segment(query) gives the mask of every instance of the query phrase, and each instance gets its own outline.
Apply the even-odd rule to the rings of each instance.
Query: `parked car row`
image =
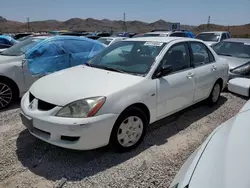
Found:
[[[51,35],[47,36],[30,36],[0,53],[0,108],[5,108],[15,99],[22,96],[20,116],[23,124],[33,136],[46,142],[60,147],[78,150],[89,150],[109,145],[115,150],[120,152],[129,151],[138,146],[143,140],[147,129],[150,124],[204,100],[210,105],[214,105],[219,101],[221,92],[227,85],[229,79],[236,77],[246,77],[250,75],[250,41],[246,39],[234,39],[227,35],[228,40],[223,38],[223,31],[218,38],[217,33],[202,33],[194,38],[185,31],[152,31],[132,38],[122,37],[101,37],[96,40],[88,39],[87,37]],[[244,161],[247,161],[248,153],[243,153],[242,148],[246,148],[247,128],[246,118],[250,108],[249,101],[237,115],[218,127],[207,139],[190,157],[180,170],[171,184],[171,188],[222,187],[245,187],[249,181],[245,176],[236,184],[232,177],[238,176],[234,171],[235,167],[240,174],[247,174]],[[233,162],[236,153],[241,155],[236,156],[240,162],[236,166]],[[217,43],[208,43],[207,35]],[[213,166],[217,167],[218,172],[214,173]]]

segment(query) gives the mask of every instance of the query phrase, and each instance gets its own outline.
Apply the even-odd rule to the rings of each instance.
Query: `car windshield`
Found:
[[[196,39],[201,39],[199,40],[207,41],[218,42],[220,37],[220,34],[218,33],[200,33],[202,34],[198,34],[196,37]]]
[[[161,51],[166,44],[167,43],[159,42],[134,41],[121,41],[123,42],[118,42],[108,47],[101,52],[87,63],[86,65],[93,67],[124,73],[139,75],[144,75],[148,73],[152,65],[155,61],[155,59]]]
[[[250,58],[250,43],[234,42],[228,42],[224,41],[212,46],[212,47],[217,54],[219,55],[230,56],[240,58]]]
[[[106,45],[109,45],[112,41],[114,39],[106,38],[99,38],[98,41]]]
[[[31,38],[33,37],[26,39],[16,44],[2,52],[1,55],[12,56],[19,56],[25,53],[30,49],[43,40],[45,39],[39,38]]]

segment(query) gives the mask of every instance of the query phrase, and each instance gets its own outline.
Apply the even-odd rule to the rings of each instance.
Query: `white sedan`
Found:
[[[211,105],[217,103],[221,91],[226,85],[228,78],[228,63],[224,60],[220,59],[212,49],[200,40],[186,38],[162,37],[144,37],[142,38],[131,38],[109,46],[86,64],[58,72],[44,77],[35,82],[21,100],[21,115],[23,123],[35,137],[57,146],[79,150],[87,150],[101,147],[109,144],[119,151],[127,151],[137,146],[143,139],[148,125],[198,102],[207,99]],[[192,49],[200,49],[200,52],[193,53]]]
[[[249,173],[250,175],[250,165],[249,160],[250,156],[249,137],[250,128],[249,124],[250,108],[250,101],[248,101],[236,116],[223,123],[211,133],[205,141],[188,159],[177,174],[169,188],[249,188],[250,182]]]

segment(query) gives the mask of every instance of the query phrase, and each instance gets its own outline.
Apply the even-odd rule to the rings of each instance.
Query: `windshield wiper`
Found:
[[[88,63],[83,64],[90,67],[91,67],[93,66],[89,64],[91,63],[86,62]]]
[[[229,54],[219,53],[217,54],[220,55],[232,57],[233,56]]]
[[[116,68],[110,67],[101,67],[99,68],[103,68],[103,69],[117,72],[122,73],[126,73],[126,72]]]

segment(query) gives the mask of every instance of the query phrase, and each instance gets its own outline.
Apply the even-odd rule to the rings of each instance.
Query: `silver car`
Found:
[[[227,59],[227,60],[229,64],[229,79],[231,79],[237,77],[241,77],[250,78],[250,39],[244,38],[231,38],[223,41],[214,45],[212,47],[217,54],[221,57]]]
[[[250,146],[249,148],[250,140],[249,134],[250,130],[249,122],[250,110],[250,101],[248,101],[236,116],[235,116],[223,123],[211,133],[205,141],[188,159],[181,168],[175,177],[170,187],[171,188],[249,188],[250,184]]]

